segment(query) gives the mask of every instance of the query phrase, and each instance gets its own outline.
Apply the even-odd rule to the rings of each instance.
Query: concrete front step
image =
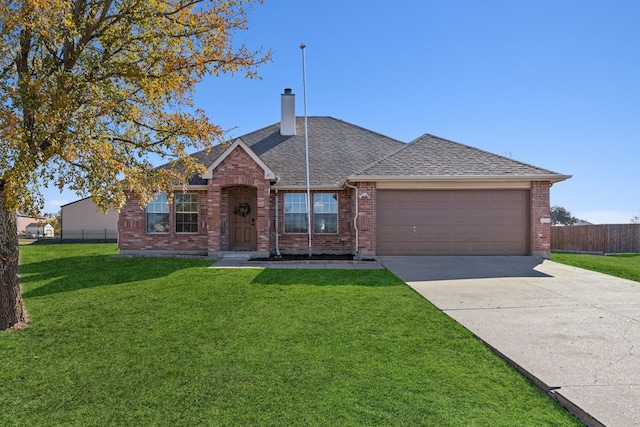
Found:
[[[251,255],[247,253],[226,253],[222,258],[222,259],[209,268],[234,268],[241,267],[245,263],[251,259]]]

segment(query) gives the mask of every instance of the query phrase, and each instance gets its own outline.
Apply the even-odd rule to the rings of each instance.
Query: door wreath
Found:
[[[234,210],[234,214],[244,217],[249,214],[251,209],[249,204],[245,202],[238,202],[235,206]]]

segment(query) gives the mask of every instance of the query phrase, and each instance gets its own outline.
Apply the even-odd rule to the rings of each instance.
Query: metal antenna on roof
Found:
[[[308,127],[307,122],[307,106],[306,85],[306,81],[305,46],[306,45],[302,44],[300,46],[302,53],[303,81],[304,114],[304,125],[305,143],[306,165],[306,175],[307,197],[307,216],[308,238],[308,245],[309,257],[312,257],[312,241],[311,218],[310,180],[309,163]]]

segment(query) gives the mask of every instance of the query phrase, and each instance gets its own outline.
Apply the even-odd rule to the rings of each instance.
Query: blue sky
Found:
[[[320,2],[269,0],[249,12],[249,30],[238,34],[235,41],[273,50],[273,61],[260,68],[261,80],[247,80],[239,75],[207,78],[196,90],[195,104],[235,137],[280,121],[280,93],[289,86],[297,96],[297,115],[303,115],[302,55],[299,45],[305,43],[308,115],[331,116],[407,142],[429,133],[574,177],[551,187],[551,204],[566,207],[573,215],[594,223],[624,223],[640,212],[640,25],[640,2],[615,0],[604,1],[576,0],[416,0],[399,2],[327,0]],[[45,212],[56,212],[60,206],[80,198],[70,191],[47,190]]]

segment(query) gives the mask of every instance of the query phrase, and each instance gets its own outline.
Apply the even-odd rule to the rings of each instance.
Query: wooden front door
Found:
[[[230,194],[230,249],[257,249],[256,218],[256,194],[254,190],[253,192],[238,192]]]

